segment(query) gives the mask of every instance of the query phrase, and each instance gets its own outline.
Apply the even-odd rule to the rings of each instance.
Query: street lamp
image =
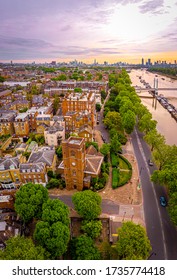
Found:
[[[122,221],[124,221],[124,217],[125,217],[126,212],[125,210]]]
[[[148,261],[150,259],[152,255],[155,255],[156,257],[156,253],[154,252],[152,252],[147,259]]]

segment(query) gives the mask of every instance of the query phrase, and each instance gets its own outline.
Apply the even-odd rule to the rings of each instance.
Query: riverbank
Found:
[[[156,71],[150,72],[152,71],[148,71],[148,68],[146,71],[150,73],[159,75],[164,76],[173,80],[177,80],[177,76],[174,76],[166,74],[161,72]]]

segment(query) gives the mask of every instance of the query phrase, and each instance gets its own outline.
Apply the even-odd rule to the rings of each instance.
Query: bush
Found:
[[[112,188],[114,189],[118,187],[119,179],[120,173],[119,175],[119,170],[117,168],[113,168],[112,171]]]

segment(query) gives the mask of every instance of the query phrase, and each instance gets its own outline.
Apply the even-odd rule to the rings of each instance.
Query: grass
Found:
[[[119,156],[119,169],[118,169],[112,165],[113,166],[112,173],[112,188],[114,189],[121,186],[125,185],[131,178],[132,174],[132,167],[130,163],[127,159],[122,156]]]
[[[126,162],[121,158],[119,158],[119,167],[120,169],[129,170],[129,168]]]

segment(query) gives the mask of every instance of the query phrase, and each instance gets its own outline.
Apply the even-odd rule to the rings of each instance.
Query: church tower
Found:
[[[85,167],[85,157],[86,159],[85,150],[85,142],[84,138],[72,137],[70,137],[70,138],[62,142],[63,161],[64,167],[64,174],[66,185],[66,189],[69,190],[76,188],[77,190],[81,191],[83,188],[84,171]]]

